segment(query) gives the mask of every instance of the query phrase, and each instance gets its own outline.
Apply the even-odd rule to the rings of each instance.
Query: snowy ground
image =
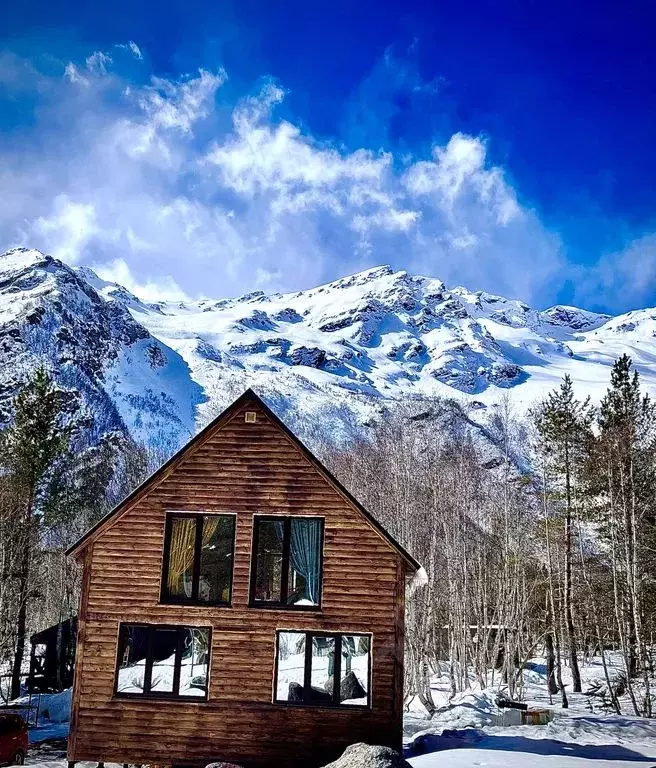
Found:
[[[414,768],[516,768],[529,765],[533,768],[602,768],[643,765],[656,768],[656,722],[628,716],[619,716],[607,713],[600,699],[583,694],[572,694],[568,685],[569,709],[563,711],[555,697],[552,703],[546,691],[543,659],[533,659],[525,676],[525,699],[529,706],[549,707],[553,712],[553,721],[543,726],[495,726],[498,709],[495,704],[497,689],[481,691],[475,684],[471,693],[460,694],[449,704],[448,676],[433,679],[433,695],[439,710],[430,720],[417,709],[407,716],[405,722],[405,752]],[[583,691],[589,690],[594,681],[604,681],[601,663],[597,660],[582,667]],[[614,672],[619,671],[619,660],[615,660]],[[630,712],[627,702],[622,711]],[[567,669],[564,676],[567,684]]]
[[[499,711],[495,703],[498,688],[482,690],[473,683],[471,691],[459,695],[449,703],[449,683],[447,674],[433,678],[433,694],[439,711],[429,719],[419,705],[411,705],[404,724],[406,755],[413,768],[582,768],[656,767],[656,720],[650,721],[626,715],[620,716],[607,713],[600,699],[589,695],[568,693],[571,707],[564,711],[546,693],[543,659],[533,659],[525,673],[525,699],[529,705],[553,709],[553,721],[543,726],[500,726],[495,724]],[[40,724],[30,732],[31,749],[26,763],[43,768],[66,768],[65,750],[68,725],[64,720],[67,702],[65,693],[55,697],[43,697]],[[583,691],[589,690],[594,682],[603,680],[602,664],[597,660],[582,666]],[[95,764],[82,764],[83,768],[95,768]],[[619,671],[619,660],[615,660],[614,671]],[[630,712],[627,702],[622,710]]]
[[[469,768],[474,765],[489,768],[512,768],[529,765],[539,768],[606,768],[642,764],[656,767],[656,725],[634,718],[598,715],[559,716],[546,726],[519,726],[509,727],[489,726],[441,731],[424,734],[419,747],[425,754],[409,758],[409,762],[416,768]]]

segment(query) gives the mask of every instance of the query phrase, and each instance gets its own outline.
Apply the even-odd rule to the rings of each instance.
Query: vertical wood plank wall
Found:
[[[201,765],[221,759],[257,766],[321,765],[338,756],[348,744],[359,741],[400,747],[403,692],[403,628],[405,561],[326,479],[288,437],[256,404],[244,404],[222,423],[131,508],[121,514],[86,547],[69,759],[124,763]],[[272,703],[276,629],[372,632],[372,707],[370,711],[291,707]],[[113,698],[119,622],[131,621],[213,626],[208,702],[198,703]],[[318,515],[325,518],[324,570],[321,612],[248,609],[253,513]],[[159,603],[166,510],[237,513],[232,607],[172,606]],[[244,411],[257,411],[256,424],[245,423]]]

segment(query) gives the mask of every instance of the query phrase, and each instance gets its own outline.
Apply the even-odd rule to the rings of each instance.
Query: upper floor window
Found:
[[[369,707],[371,703],[370,690],[371,668],[371,635],[363,634],[294,631],[282,630],[277,632],[276,666],[274,690],[274,702],[301,705],[338,707]]]
[[[306,517],[255,516],[254,521],[251,584],[251,605],[261,607],[316,608],[320,607],[321,593],[323,538],[323,518]]]
[[[115,689],[116,695],[133,697],[206,699],[211,632],[209,628],[178,626],[135,624],[120,624]]]
[[[231,601],[235,530],[235,516],[176,513],[167,514],[161,598],[163,602],[229,605]]]

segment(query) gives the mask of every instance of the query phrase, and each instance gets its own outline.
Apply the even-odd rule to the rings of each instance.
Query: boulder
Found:
[[[411,768],[410,764],[396,751],[388,747],[367,745],[363,743],[358,743],[348,747],[339,759],[323,767],[327,768]]]
[[[340,700],[342,701],[356,699],[366,698],[367,694],[354,672],[350,671],[342,680],[340,686]]]
[[[273,315],[273,319],[277,321],[287,322],[294,323],[298,322],[302,320],[301,316],[299,315],[297,311],[291,308],[287,307],[279,311]]]
[[[206,768],[242,768],[242,766],[233,763],[225,762],[214,762],[207,765],[206,764]]]
[[[303,697],[304,690],[302,685],[298,683],[294,682],[289,684],[288,695],[288,702],[303,702],[304,698]],[[324,702],[328,704],[332,703],[332,698],[330,694],[325,691],[318,688],[312,687],[310,690],[310,702]]]
[[[350,671],[342,680],[340,686],[340,702],[345,700],[366,698],[367,694],[354,672]],[[328,693],[332,695],[333,691],[333,676],[331,675],[327,680],[325,684],[325,688]]]
[[[292,365],[302,365],[316,368],[320,368],[326,360],[326,355],[325,351],[317,347],[298,346],[293,349],[289,355],[289,359]]]
[[[310,690],[310,702],[320,702],[328,704],[332,703],[332,696],[324,690],[319,688],[313,687]]]
[[[288,702],[303,702],[303,686],[295,682],[290,682],[288,690]]]

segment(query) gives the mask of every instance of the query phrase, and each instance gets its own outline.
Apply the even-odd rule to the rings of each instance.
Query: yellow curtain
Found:
[[[176,518],[173,522],[171,534],[167,587],[170,593],[180,595],[188,591],[190,597],[191,580],[185,585],[183,578],[185,574],[193,572],[196,528],[196,518],[191,517],[187,518]],[[217,529],[219,522],[219,517],[204,517],[203,522],[202,547],[208,545]]]

